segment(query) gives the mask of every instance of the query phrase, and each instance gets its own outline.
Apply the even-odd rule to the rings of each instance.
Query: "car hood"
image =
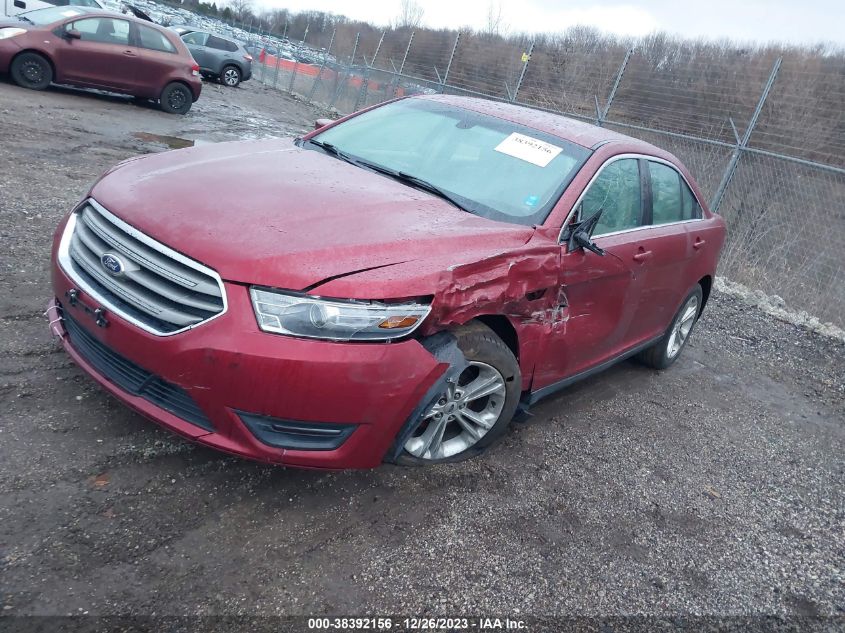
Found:
[[[381,175],[354,166],[317,151],[300,149],[290,141],[275,140],[211,144],[128,160],[111,170],[93,187],[90,195],[108,210],[155,239],[216,270],[225,280],[302,290],[345,275],[411,261],[434,262],[460,264],[463,260],[522,246],[532,237],[533,228],[492,221],[463,212],[441,199]]]

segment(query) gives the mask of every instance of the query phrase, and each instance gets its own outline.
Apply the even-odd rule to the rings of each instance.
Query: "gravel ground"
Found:
[[[233,91],[209,84],[188,117],[174,117],[118,98],[60,89],[34,94],[0,82],[0,406],[0,603],[3,617],[19,614],[335,614],[692,615],[845,616],[845,344],[771,317],[732,296],[715,293],[684,356],[671,370],[657,373],[629,361],[543,402],[497,446],[476,461],[422,470],[387,466],[368,472],[321,473],[270,467],[230,457],[187,443],[125,409],[78,370],[50,337],[41,312],[49,297],[48,256],[53,226],[99,173],[122,158],[168,148],[141,133],[207,141],[295,134],[309,127],[316,113],[252,81]]]

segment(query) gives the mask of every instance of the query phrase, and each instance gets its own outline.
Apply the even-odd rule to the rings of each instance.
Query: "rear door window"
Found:
[[[211,48],[228,51],[231,50],[229,47],[230,43],[223,39],[213,35],[209,35],[206,45]]]
[[[642,203],[638,159],[627,158],[615,161],[604,167],[598,176],[590,186],[581,203],[581,220],[587,220],[601,209],[602,213],[593,233],[594,236],[621,231],[642,226]]]
[[[125,20],[109,18],[87,18],[89,19],[78,20],[67,25],[67,30],[75,30],[79,32],[82,40],[124,46],[129,46],[129,22]]]
[[[680,221],[685,219],[681,192],[681,177],[677,171],[665,164],[649,161],[648,165],[650,177],[652,197],[652,224],[657,225]]]
[[[700,219],[702,216],[702,212],[701,207],[693,193],[685,181],[681,180],[682,214],[683,219],[687,220],[692,219]]]
[[[157,30],[141,24],[137,24],[139,40],[142,48],[163,52],[176,53],[176,49],[163,33]]]

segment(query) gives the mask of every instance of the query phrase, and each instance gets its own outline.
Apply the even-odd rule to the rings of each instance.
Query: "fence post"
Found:
[[[633,53],[634,49],[633,47],[627,50],[614,82],[613,86],[609,95],[604,109],[600,112],[597,111],[597,125],[602,126],[607,117],[612,104],[630,58]]]
[[[273,88],[277,89],[278,76],[279,72],[281,57],[281,40],[280,45],[277,51],[276,58],[276,62],[273,83]],[[286,33],[287,29],[287,22],[285,22],[284,33]]]
[[[293,91],[294,84],[298,70],[298,66],[299,64],[298,59],[296,59],[289,84],[288,93],[292,95]],[[311,24],[307,22],[305,31],[302,38],[301,42],[304,46],[305,43],[310,25]]]
[[[532,40],[528,53],[523,55],[523,64],[517,84],[511,96],[510,94],[510,101],[515,102],[524,79],[535,46],[535,42]]]
[[[367,93],[368,89],[369,75],[370,68],[375,65],[375,62],[384,40],[385,32],[382,33],[371,63],[367,63],[365,56],[364,59],[366,66],[361,88],[357,97],[354,109],[356,111],[360,109],[361,103],[366,104]]]
[[[711,203],[711,208],[714,212],[718,211],[726,191],[734,175],[741,156],[747,146],[760,114],[778,74],[782,62],[782,58],[778,57],[775,62],[767,82],[764,87],[763,91],[742,138],[737,144],[732,154],[731,158]]]
[[[357,52],[360,36],[360,32],[356,33],[356,37],[345,75],[343,81],[339,83],[331,102],[329,105],[330,110],[334,108],[341,95],[345,92],[348,83],[352,75],[352,69]]]
[[[314,97],[316,93],[317,88],[322,81],[322,76],[328,61],[328,57],[331,52],[336,32],[336,29],[333,29],[329,44],[325,54],[317,76],[315,78],[308,99],[308,104],[313,104]]]
[[[395,79],[393,93],[393,97],[397,97],[400,82],[404,67],[415,35],[415,31],[412,31],[399,69]]]
[[[445,72],[440,84],[440,88],[439,92],[442,94],[447,84],[448,78],[450,71],[456,52],[460,39],[460,31],[456,34],[456,38],[452,48]]]

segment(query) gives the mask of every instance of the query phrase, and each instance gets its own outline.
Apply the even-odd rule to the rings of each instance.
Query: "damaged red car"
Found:
[[[671,153],[600,127],[512,105],[448,96],[402,98],[324,125],[302,139],[238,142],[202,146],[131,159],[108,171],[61,223],[55,235],[51,327],[73,359],[103,387],[137,411],[191,440],[241,456],[292,466],[324,468],[366,468],[385,461],[418,464],[454,461],[480,453],[504,434],[512,418],[539,399],[634,354],[655,369],[667,368],[680,356],[707,301],[726,232],[722,218],[710,212],[688,171]]]

